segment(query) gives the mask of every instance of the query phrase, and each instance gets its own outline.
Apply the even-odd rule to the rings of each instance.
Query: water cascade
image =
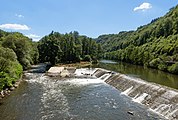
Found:
[[[123,92],[120,94],[126,95],[132,98],[133,101],[144,105],[150,109],[151,110],[159,114],[160,114],[168,119],[173,120],[177,120],[178,118],[178,91],[174,89],[157,84],[153,83],[150,83],[138,78],[131,77],[123,74],[118,73],[112,74],[113,73],[103,69],[98,69],[92,74],[98,78],[106,77],[105,78],[105,82],[113,86]]]

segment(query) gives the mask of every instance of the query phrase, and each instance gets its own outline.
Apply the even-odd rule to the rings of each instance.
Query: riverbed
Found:
[[[0,120],[158,120],[163,118],[154,113],[147,108],[139,104],[132,101],[132,99],[124,95],[118,90],[111,86],[107,84],[102,80],[97,78],[52,78],[47,76],[43,73],[35,73],[29,72],[31,73],[26,73],[23,81],[17,89],[9,96],[0,101]]]

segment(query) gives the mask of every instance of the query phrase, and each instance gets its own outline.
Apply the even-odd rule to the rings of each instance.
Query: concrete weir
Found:
[[[75,72],[76,68],[72,67],[52,67],[48,70],[47,74],[48,76],[57,77],[55,76],[65,77],[69,77]]]
[[[102,78],[106,81],[105,82],[113,86],[122,92],[121,94],[131,97],[134,102],[137,102],[146,106],[151,110],[161,115],[170,120],[178,120],[178,91],[174,89],[157,84],[154,83],[150,83],[138,78],[129,77],[129,76],[122,74],[118,73],[114,73],[107,70],[98,68],[93,74],[93,76],[95,76],[98,78]]]

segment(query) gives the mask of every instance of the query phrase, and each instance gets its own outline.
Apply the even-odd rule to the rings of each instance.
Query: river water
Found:
[[[173,88],[178,89],[178,75],[171,74],[169,73],[154,69],[149,68],[145,68],[142,66],[134,65],[126,63],[121,62],[117,62],[108,60],[101,60],[99,64],[94,67],[99,67],[110,70],[124,74],[131,76],[131,77],[140,78],[146,81],[156,83]]]
[[[159,120],[164,118],[162,118],[143,106],[139,104],[134,102],[128,97],[124,95],[119,91],[114,88],[115,87],[110,86],[103,81],[99,79],[93,78],[51,78],[47,76],[43,73],[25,73],[25,77],[23,81],[17,89],[9,96],[0,101],[0,120]],[[129,112],[134,114],[129,114]]]

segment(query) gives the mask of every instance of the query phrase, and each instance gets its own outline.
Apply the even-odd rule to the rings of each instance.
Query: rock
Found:
[[[134,112],[132,111],[127,111],[128,114],[133,115],[134,115]]]
[[[60,76],[61,72],[66,68],[63,67],[52,67],[48,70],[47,75],[51,77],[56,77]]]
[[[18,81],[12,86],[16,88],[19,86],[20,82],[21,81]]]
[[[12,92],[15,88],[16,87],[11,87],[10,89]]]
[[[60,76],[63,77],[69,77],[70,75],[70,74],[67,69],[65,69],[61,72]]]
[[[14,87],[17,88],[18,86],[18,84],[14,84]]]
[[[2,90],[0,93],[0,97],[3,98],[4,96],[4,92]]]

